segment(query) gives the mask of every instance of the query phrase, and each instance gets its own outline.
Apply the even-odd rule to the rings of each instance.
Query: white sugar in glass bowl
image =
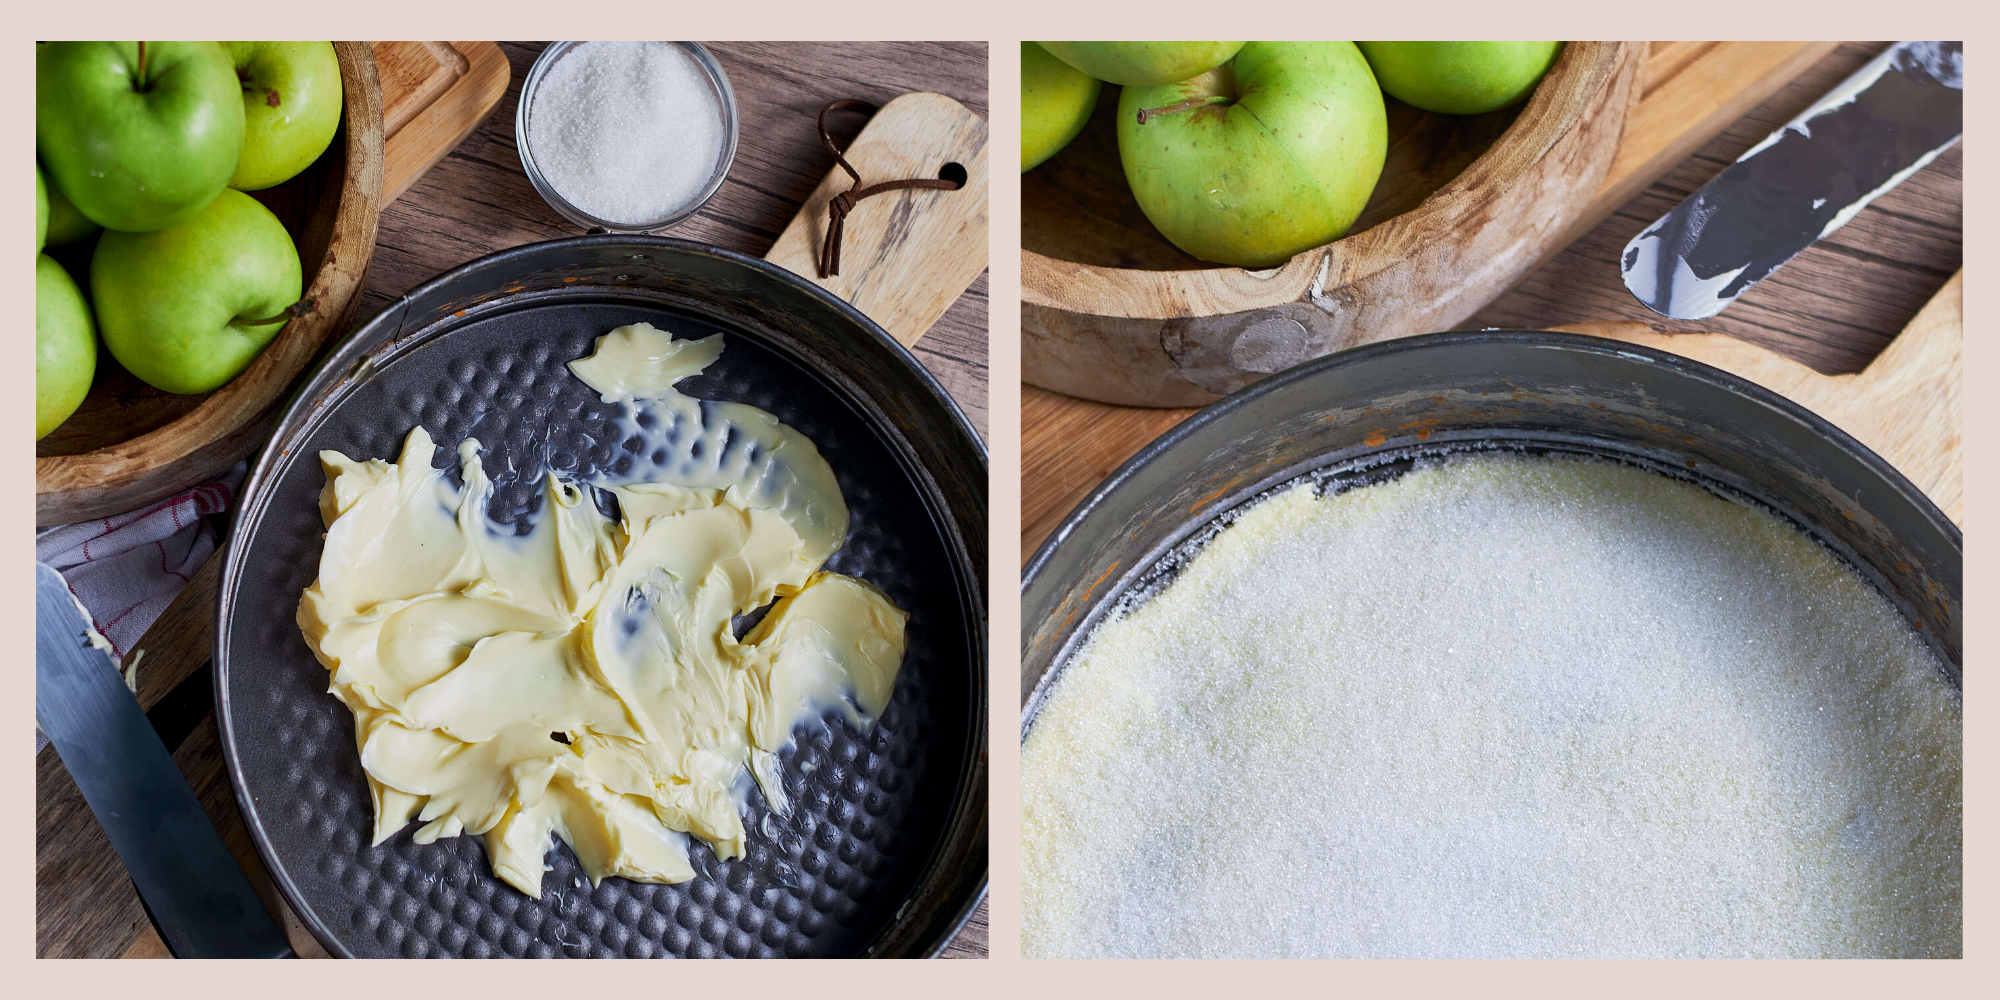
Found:
[[[532,66],[522,87],[516,114],[516,142],[525,173],[538,193],[564,218],[588,229],[622,233],[656,232],[682,222],[701,208],[720,188],[732,164],[738,137],[737,107],[727,76],[705,47],[695,42],[563,42],[551,42]]]

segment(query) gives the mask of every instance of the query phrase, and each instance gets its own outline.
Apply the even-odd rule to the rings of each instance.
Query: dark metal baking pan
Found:
[[[524,246],[469,263],[418,288],[358,330],[298,393],[248,478],[223,570],[217,623],[216,692],[222,746],[247,827],[283,896],[331,953],[346,956],[923,956],[941,950],[983,895],[986,875],[985,698],[986,469],[984,448],[956,406],[910,354],[862,314],[798,276],[761,260],[686,241],[644,236],[589,236]],[[689,851],[700,877],[673,887],[609,878],[593,889],[566,845],[551,851],[540,901],[499,882],[475,836],[414,844],[415,823],[379,847],[370,847],[371,808],[347,710],[326,693],[327,678],[293,623],[298,596],[316,575],[321,546],[319,450],[393,459],[405,434],[419,423],[445,445],[475,435],[489,448],[488,469],[552,465],[582,475],[633,460],[609,427],[614,411],[563,367],[611,328],[644,319],[681,337],[729,334],[721,360],[679,388],[697,397],[740,401],[768,410],[812,439],[836,472],[852,516],[850,534],[827,568],[868,579],[910,613],[909,646],[890,706],[866,737],[841,722],[796,728],[797,749],[780,754],[793,814],[776,817],[752,791],[747,858],[722,862],[698,842]],[[515,524],[538,503],[532,481],[498,482],[491,516]]]

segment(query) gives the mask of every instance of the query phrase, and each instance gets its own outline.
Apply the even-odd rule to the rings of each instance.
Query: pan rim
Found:
[[[301,923],[328,952],[342,958],[357,957],[306,902],[272,846],[262,816],[247,787],[226,679],[233,605],[243,571],[238,529],[247,522],[261,522],[277,476],[295,460],[286,442],[303,439],[357,377],[373,350],[402,339],[412,304],[521,257],[606,247],[640,247],[720,261],[790,286],[868,337],[876,349],[886,350],[918,384],[930,401],[942,404],[950,433],[990,473],[988,447],[953,397],[911,351],[855,307],[802,276],[757,257],[686,239],[639,234],[594,234],[527,243],[478,257],[418,284],[356,326],[311,371],[289,397],[267,443],[254,460],[231,518],[214,615],[213,696],[225,770],[243,822],[272,882]],[[965,839],[971,846],[964,857],[977,864],[977,875],[966,884],[947,885],[948,900],[921,951],[927,958],[943,951],[987,895],[990,876],[984,848],[987,834],[986,765],[989,642],[987,600],[979,559],[945,506],[942,511],[948,546],[962,556],[957,571],[972,601],[967,623],[975,648],[968,688],[971,713],[966,762],[958,773],[962,791],[931,857],[917,875],[910,898],[942,878],[954,840]],[[893,434],[892,451],[909,451],[913,470],[937,493],[935,478],[900,434]],[[861,951],[870,956],[901,921],[892,918]],[[604,286],[601,291],[615,295],[617,286]]]
[[[1090,516],[1155,463],[1171,460],[1187,441],[1268,396],[1342,368],[1405,354],[1455,346],[1505,346],[1611,356],[1726,392],[1800,426],[1878,478],[1945,541],[1962,563],[1963,533],[1928,496],[1879,455],[1830,422],[1780,394],[1716,368],[1666,351],[1591,336],[1545,331],[1487,329],[1429,334],[1378,342],[1308,361],[1229,395],[1174,426],[1139,451],[1081,499],[1038,548],[1023,569],[1019,594],[1025,607],[1021,635],[1023,663],[1018,739],[1025,741],[1048,694],[1080,647],[1132,590],[1208,526],[1268,488],[1312,474],[1302,462],[1264,471],[1205,516],[1186,518],[1142,552],[1093,600],[1088,600],[1070,616],[1077,622],[1050,636],[1037,637],[1044,622],[1027,620],[1027,605],[1032,597],[1054,607],[1063,594],[1035,592],[1064,546]],[[1778,508],[1774,512],[1822,546],[1879,593],[1889,596],[1872,571],[1804,514]],[[1962,662],[1950,662],[1944,650],[1931,646],[1955,685],[1962,687]],[[1047,654],[1031,654],[1037,641],[1049,644]],[[1031,685],[1027,665],[1032,660],[1040,664]],[[1760,507],[1768,502],[1751,496]]]
[[[1838,427],[1804,407],[1760,385],[1698,361],[1653,348],[1593,336],[1547,331],[1488,329],[1425,334],[1367,344],[1305,362],[1239,390],[1207,406],[1154,439],[1115,470],[1080,500],[1042,542],[1022,571],[1021,594],[1033,586],[1061,544],[1114,490],[1202,429],[1263,396],[1312,379],[1323,372],[1381,357],[1453,344],[1515,344],[1621,356],[1705,382],[1747,398],[1800,423],[1882,477],[1962,551],[1962,529],[1950,521],[1927,495],[1879,455]]]

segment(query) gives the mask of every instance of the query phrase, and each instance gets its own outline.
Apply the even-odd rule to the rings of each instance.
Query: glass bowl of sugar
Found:
[[[563,217],[585,228],[624,233],[657,232],[693,216],[720,188],[733,162],[738,136],[737,107],[727,76],[705,47],[695,42],[552,42],[535,61],[524,82],[517,107],[515,139],[525,173],[539,194]]]

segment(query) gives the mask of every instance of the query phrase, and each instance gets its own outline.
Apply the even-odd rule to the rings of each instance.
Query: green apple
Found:
[[[46,245],[49,216],[49,205],[46,184],[38,164],[36,170],[36,217],[37,249],[38,253]]]
[[[53,258],[39,253],[36,266],[36,440],[47,436],[76,410],[87,394],[95,373],[97,349],[89,305],[71,277]]]
[[[1422,109],[1447,114],[1480,114],[1512,105],[1528,96],[1556,59],[1564,43],[1558,41],[1387,41],[1356,43],[1367,58],[1383,91],[1402,101]]]
[[[158,231],[191,219],[228,184],[243,144],[243,104],[231,59],[217,42],[51,42],[36,46],[36,137],[38,154],[51,179],[88,219],[109,229],[132,232]]]
[[[1220,41],[1156,41],[1134,42],[1078,41],[1046,41],[1038,43],[1059,59],[1091,77],[1123,86],[1151,86],[1177,83],[1212,69],[1231,59],[1245,43]]]
[[[1387,150],[1386,106],[1364,59],[1351,42],[1250,42],[1226,65],[1184,82],[1158,87],[1126,87],[1120,98],[1117,129],[1121,162],[1135,199],[1152,223],[1175,245],[1201,260],[1250,268],[1276,267],[1298,253],[1336,240],[1348,230],[1365,206],[1380,175]]]
[[[1055,58],[1035,42],[1024,40],[1021,44],[1022,120],[1021,147],[1021,169],[1024,173],[1041,164],[1063,148],[1084,128],[1096,106],[1101,88],[1099,81]]]
[[[102,227],[85,217],[64,194],[60,187],[44,174],[48,203],[48,226],[46,246],[55,247],[76,243],[84,240],[102,231]]]
[[[105,232],[91,261],[91,284],[100,332],[111,354],[138,378],[166,392],[191,394],[210,391],[228,382],[251,363],[280,330],[302,291],[301,264],[291,237],[274,214],[245,193],[226,189],[188,223],[155,233]]]
[[[228,186],[241,190],[262,190],[286,181],[313,163],[328,147],[340,123],[343,94],[338,59],[330,42],[264,41],[225,42],[241,86],[245,125],[241,153]]]

